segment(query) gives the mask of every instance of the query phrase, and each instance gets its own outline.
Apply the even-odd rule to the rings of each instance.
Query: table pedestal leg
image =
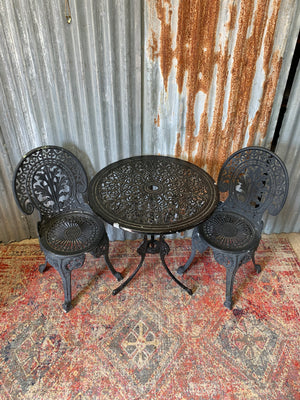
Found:
[[[145,235],[144,240],[137,250],[138,252],[141,256],[141,260],[138,266],[134,272],[130,275],[128,279],[122,283],[119,287],[113,290],[112,294],[115,295],[119,293],[134,277],[140,269],[142,267],[147,251],[148,242],[147,239],[147,235],[146,237]]]
[[[160,257],[163,265],[165,269],[171,278],[183,289],[190,295],[194,294],[193,293],[191,289],[187,287],[176,278],[169,269],[165,261],[165,254],[166,256],[169,252],[169,247],[167,243],[164,240],[162,236],[160,236]]]
[[[194,294],[191,289],[187,287],[183,284],[172,274],[167,265],[165,261],[165,257],[169,252],[170,249],[168,245],[161,234],[159,240],[155,240],[152,234],[150,240],[147,239],[147,235],[145,235],[143,241],[139,247],[137,251],[141,256],[141,260],[138,266],[134,272],[130,275],[128,279],[124,282],[117,288],[113,290],[112,294],[115,295],[121,291],[134,277],[143,265],[144,260],[147,253],[154,254],[159,253],[163,265],[170,277],[183,289],[190,295]]]

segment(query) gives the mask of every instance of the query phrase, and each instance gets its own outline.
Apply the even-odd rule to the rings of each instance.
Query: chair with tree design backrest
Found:
[[[218,178],[218,187],[220,192],[227,192],[228,196],[225,201],[220,203],[211,216],[205,221],[194,229],[192,237],[192,252],[186,264],[178,268],[177,272],[181,275],[186,271],[192,262],[197,250],[202,254],[208,247],[212,248],[215,260],[220,264],[226,267],[226,297],[224,306],[231,309],[233,304],[232,297],[233,281],[238,268],[252,259],[254,265],[257,272],[261,271],[260,265],[256,264],[254,256],[260,242],[263,225],[263,216],[266,212],[274,216],[278,214],[284,205],[288,192],[289,183],[287,170],[281,159],[271,151],[261,147],[254,146],[244,148],[234,153],[226,160],[221,169]]]
[[[81,267],[85,260],[85,254],[90,253],[97,258],[103,255],[111,273],[119,280],[123,279],[121,274],[114,269],[108,256],[109,246],[109,240],[102,220],[96,216],[84,199],[87,189],[87,176],[81,163],[69,150],[56,146],[46,146],[33,149],[24,156],[16,168],[13,181],[13,189],[16,201],[23,212],[29,215],[33,213],[34,209],[38,210],[40,217],[37,227],[40,245],[45,257],[45,263],[39,266],[40,273],[45,271],[48,262],[58,271],[62,279],[64,292],[63,308],[66,313],[72,308],[71,297],[71,271]]]

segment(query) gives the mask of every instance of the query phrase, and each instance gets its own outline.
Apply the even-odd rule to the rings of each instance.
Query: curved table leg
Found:
[[[165,261],[165,257],[169,252],[170,249],[168,245],[165,241],[162,235],[161,235],[159,240],[154,240],[154,235],[152,235],[150,240],[147,239],[147,235],[145,235],[142,243],[139,247],[137,251],[141,256],[141,260],[138,266],[134,272],[130,275],[128,279],[124,282],[117,288],[113,290],[112,294],[115,295],[121,291],[134,277],[138,272],[142,266],[147,253],[154,254],[159,253],[163,265],[169,276],[183,289],[190,295],[194,294],[191,289],[187,287],[178,280],[172,273],[169,269]]]
[[[160,236],[160,257],[163,265],[165,269],[171,278],[183,289],[190,295],[194,294],[193,293],[191,289],[187,287],[176,278],[169,269],[165,261],[165,254],[166,256],[169,252],[169,247],[167,243],[164,240],[162,236]]]
[[[139,247],[137,251],[141,256],[141,260],[138,266],[134,272],[130,275],[126,281],[122,283],[119,287],[113,290],[112,294],[114,295],[118,294],[121,290],[123,290],[126,285],[133,279],[138,272],[142,266],[147,252],[148,244],[147,236],[145,236],[143,241],[142,243]]]
[[[181,266],[177,269],[177,273],[182,276],[184,272],[188,269],[192,262],[196,254],[197,249],[201,254],[208,248],[208,245],[199,234],[199,228],[197,227],[193,229],[192,240],[192,248],[190,256],[185,265]]]
[[[109,258],[109,240],[106,232],[104,232],[103,238],[100,244],[90,252],[95,258],[100,258],[101,255],[104,255],[105,260],[108,267],[117,280],[120,281],[123,279],[122,275],[117,271],[114,268]]]

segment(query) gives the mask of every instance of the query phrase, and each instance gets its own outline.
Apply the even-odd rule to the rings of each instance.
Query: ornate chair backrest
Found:
[[[273,216],[278,214],[285,203],[288,192],[289,181],[287,171],[285,165],[279,157],[271,151],[261,147],[253,146],[244,148],[232,154],[225,162],[220,171],[218,179],[218,185],[220,192],[228,192],[228,196],[222,207],[241,213],[258,224],[266,210]]]
[[[26,154],[18,165],[15,172],[13,183],[14,192],[17,203],[24,213],[31,214],[36,207],[42,217],[50,217],[61,212],[85,208],[88,207],[83,200],[83,194],[87,189],[87,177],[83,167],[79,160],[69,151],[57,146],[44,146],[32,150]]]

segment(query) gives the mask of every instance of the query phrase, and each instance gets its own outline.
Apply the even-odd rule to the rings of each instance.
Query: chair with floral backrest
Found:
[[[177,272],[181,275],[187,270],[194,258],[197,250],[202,254],[208,247],[212,248],[215,260],[220,264],[226,267],[226,297],[224,306],[231,309],[233,304],[232,297],[233,281],[238,268],[252,259],[254,265],[257,272],[261,271],[260,265],[256,264],[254,256],[260,242],[263,225],[263,216],[266,212],[274,216],[280,212],[287,198],[289,182],[286,167],[280,158],[271,151],[261,147],[253,146],[244,148],[234,153],[226,160],[221,169],[218,178],[218,187],[220,192],[227,192],[227,197],[225,201],[220,203],[211,216],[205,221],[194,229],[192,237],[192,252],[186,264],[178,268]]]
[[[63,308],[66,313],[72,308],[71,295],[71,271],[82,266],[85,260],[85,254],[90,253],[97,258],[103,255],[111,273],[119,280],[123,279],[121,274],[115,270],[111,263],[108,255],[109,245],[108,237],[102,220],[96,216],[84,199],[87,188],[87,176],[81,163],[69,150],[56,146],[46,146],[33,149],[22,158],[16,169],[13,181],[13,189],[16,201],[21,210],[28,215],[33,213],[34,209],[38,210],[40,217],[37,228],[41,248],[45,256],[45,263],[39,266],[40,273],[45,271],[48,262],[58,271],[62,279],[64,291],[64,298]]]

